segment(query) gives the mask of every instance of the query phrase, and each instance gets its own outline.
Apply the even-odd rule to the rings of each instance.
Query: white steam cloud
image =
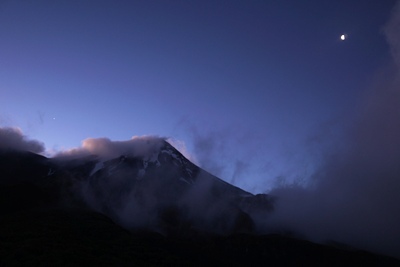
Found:
[[[153,152],[158,150],[162,146],[165,139],[157,136],[133,136],[130,140],[124,141],[113,141],[107,138],[89,138],[82,141],[81,147],[63,151],[57,154],[56,157],[72,157],[70,158],[81,157],[91,155],[95,155],[100,157],[104,159],[109,159],[117,157],[124,155],[136,157],[145,157],[150,156]]]

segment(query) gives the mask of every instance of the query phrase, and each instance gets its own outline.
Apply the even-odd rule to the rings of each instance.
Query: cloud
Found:
[[[305,164],[305,160],[302,153],[294,153],[295,148],[283,142],[277,142],[270,136],[262,135],[251,128],[227,126],[223,128],[217,126],[211,127],[205,123],[197,125],[187,121],[182,121],[180,126],[189,137],[189,142],[191,150],[195,156],[196,164],[207,171],[229,183],[255,194],[268,192],[274,184],[269,177],[275,177],[279,175],[285,176],[286,180],[293,180],[297,178],[290,175],[300,166],[307,171],[312,168]]]
[[[179,151],[181,154],[193,163],[195,164],[199,164],[199,162],[197,159],[196,155],[190,152],[185,142],[184,141],[173,138],[168,138],[166,141]]]
[[[180,126],[184,129],[185,133],[189,135],[190,145],[191,150],[194,153],[186,153],[191,156],[187,158],[202,168],[215,175],[229,182],[240,182],[241,175],[245,173],[250,168],[250,164],[245,164],[242,158],[246,158],[249,162],[253,157],[255,153],[254,144],[251,140],[250,135],[246,130],[239,131],[232,127],[227,127],[223,129],[216,127],[209,129],[206,127],[200,127],[184,120]],[[172,143],[171,144],[176,145],[176,143]]]
[[[109,159],[117,157],[123,155],[129,155],[135,157],[144,157],[151,156],[153,152],[158,151],[163,144],[166,139],[161,137],[155,136],[133,136],[130,140],[124,141],[113,141],[107,138],[89,138],[82,141],[81,147],[63,151],[55,155],[55,157],[81,157],[91,155],[95,155],[100,157],[104,159]]]
[[[0,127],[0,149],[4,150],[8,150],[10,149],[15,150],[28,151],[36,153],[40,153],[44,152],[44,144],[40,142],[35,140],[31,140],[27,139],[27,137],[23,135],[22,131],[18,128],[6,127]]]
[[[311,185],[307,188],[297,185],[286,185],[277,187],[269,193],[278,197],[276,208],[268,223],[268,227],[273,228],[289,229],[318,241],[334,240],[352,245],[356,247],[400,257],[400,105],[400,73],[397,68],[395,72],[391,71],[381,74],[384,78],[379,79],[366,94],[358,111],[353,117],[351,125],[346,128],[342,139],[336,141],[336,147],[328,146],[320,165],[311,178]],[[384,31],[391,49],[393,59],[399,69],[399,58],[400,44],[398,34],[400,30],[400,3],[395,7],[391,18]]]
[[[214,131],[206,133],[201,133],[196,127],[190,127],[190,132],[192,136],[193,145],[194,149],[194,153],[197,159],[200,166],[208,171],[213,174],[220,177],[224,177],[224,173],[226,166],[220,159],[226,158],[227,143],[229,131]]]

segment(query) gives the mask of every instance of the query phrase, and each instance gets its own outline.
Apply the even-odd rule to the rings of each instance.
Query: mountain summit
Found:
[[[50,206],[86,207],[91,210],[104,214],[123,227],[131,230],[138,229],[146,229],[168,235],[185,235],[199,233],[229,234],[239,232],[250,233],[258,230],[253,217],[262,214],[266,214],[272,210],[272,200],[266,195],[254,195],[228,183],[200,168],[191,162],[166,141],[160,139],[143,141],[131,147],[131,150],[115,150],[112,158],[99,154],[80,153],[52,158],[47,158],[30,152],[18,151],[4,151],[1,155],[0,171],[4,176],[1,182],[5,192],[13,192],[14,197],[21,194],[20,189],[32,199],[18,197],[17,203],[27,201],[20,207],[29,207],[36,203],[46,203],[45,207]],[[15,208],[5,201],[5,209],[11,211]],[[121,152],[117,156],[116,151]]]
[[[147,228],[167,234],[187,234],[192,231],[226,234],[234,232],[254,232],[256,226],[252,217],[261,213],[268,213],[272,208],[272,201],[267,195],[255,196],[216,177],[195,165],[187,159],[177,150],[166,141],[162,141],[161,145],[153,146],[146,153],[138,155],[134,152],[127,151],[115,158],[105,160],[95,155],[65,160],[56,162],[56,168],[50,173],[56,180],[60,175],[72,183],[72,191],[91,208],[110,217],[117,222],[127,228]]]

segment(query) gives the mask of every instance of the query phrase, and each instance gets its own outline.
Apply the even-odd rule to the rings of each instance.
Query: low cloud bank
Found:
[[[38,141],[34,140],[29,140],[22,132],[19,128],[4,127],[0,127],[0,150],[11,150],[28,151],[36,153],[40,153],[44,152],[45,148],[44,149],[44,144]]]
[[[158,150],[162,146],[165,139],[161,137],[155,136],[133,136],[130,140],[124,141],[113,141],[107,138],[91,138],[85,139],[82,143],[81,147],[59,152],[55,157],[60,158],[75,158],[82,157],[90,155],[95,155],[105,160],[114,158],[123,155],[137,157],[144,157],[151,156],[153,152]]]

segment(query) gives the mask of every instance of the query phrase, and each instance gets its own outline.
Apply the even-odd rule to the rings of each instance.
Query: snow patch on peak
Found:
[[[145,157],[142,162],[143,164],[143,168],[146,170],[150,162],[154,164],[158,167],[161,165],[159,161],[159,153],[160,152],[156,151],[155,152]]]
[[[102,161],[97,163],[96,163],[95,167],[94,167],[89,176],[91,176],[104,167],[104,162]]]
[[[170,156],[174,159],[174,164],[178,166],[178,161],[181,166],[183,163],[181,157],[180,157],[176,154],[175,154],[173,150],[169,149],[165,149],[161,150],[161,154],[162,153],[166,154]]]
[[[160,163],[158,157],[159,159],[159,152],[157,151],[153,153],[145,157],[143,161],[143,165],[144,165],[146,169],[147,167],[149,162],[154,163],[158,166],[160,166]]]
[[[121,156],[118,158],[114,159],[104,162],[103,166],[107,168],[108,174],[112,174],[114,171],[118,170],[119,166],[125,162],[127,158],[126,156]]]

